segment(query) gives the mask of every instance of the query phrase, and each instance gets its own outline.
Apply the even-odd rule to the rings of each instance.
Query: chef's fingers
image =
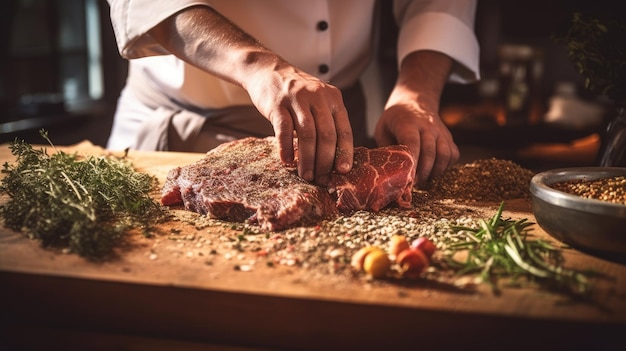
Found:
[[[328,182],[334,165],[335,154],[337,142],[337,136],[334,122],[332,112],[326,105],[316,106],[312,105],[310,109],[315,121],[316,134],[315,169],[315,183],[324,187]]]
[[[347,111],[344,105],[342,104],[335,108],[333,115],[335,125],[337,140],[336,145],[336,149],[334,153],[335,157],[335,169],[338,173],[343,174],[348,173],[351,169],[353,165],[354,144],[352,130]]]
[[[449,130],[445,129],[444,128],[437,138],[436,155],[435,154],[436,159],[431,172],[429,178],[437,177],[444,173],[446,169],[447,169],[456,163],[460,157],[460,152],[456,144],[453,139],[453,137]]]
[[[291,112],[285,109],[277,109],[268,117],[272,124],[276,139],[277,139],[279,147],[279,154],[282,162],[286,164],[292,164],[294,160],[294,155],[293,132],[294,128],[293,119]]]
[[[448,167],[452,166],[458,162],[460,158],[460,151],[458,147],[454,141],[452,134],[448,129],[445,129],[447,137],[446,139],[451,151],[451,157],[449,163],[448,162]]]
[[[379,123],[374,130],[374,140],[376,141],[376,145],[381,146],[392,145],[397,143],[396,139],[393,134],[389,131],[389,128],[385,127],[381,127],[381,123]]]
[[[425,181],[429,178],[431,172],[437,156],[437,141],[433,135],[429,133],[421,133],[421,148],[419,152],[419,157],[417,157],[417,185],[423,185]]]
[[[448,144],[451,145],[451,156],[450,160],[446,169],[454,165],[459,161],[460,157],[460,151],[458,147],[454,141],[452,141]],[[444,171],[440,172],[443,173],[443,172]]]
[[[439,176],[444,173],[447,168],[455,164],[458,160],[460,156],[460,153],[455,143],[453,143],[451,138],[440,137],[437,141],[437,151],[436,159],[431,172],[430,177],[431,178]]]
[[[316,123],[312,115],[310,108],[302,108],[301,105],[297,104],[292,106],[292,112],[294,127],[297,133],[298,155],[298,163],[297,167],[299,176],[308,181],[312,182],[315,178],[316,143],[317,139]]]

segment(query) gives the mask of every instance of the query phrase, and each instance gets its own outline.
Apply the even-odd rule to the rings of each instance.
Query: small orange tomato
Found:
[[[407,249],[402,252],[397,256],[396,261],[403,275],[404,276],[410,278],[419,278],[423,271],[427,268],[429,264],[429,260],[426,256],[421,250],[413,249]]]
[[[396,256],[401,252],[405,250],[405,249],[409,249],[410,245],[409,244],[405,237],[401,235],[396,235],[392,236],[389,242],[389,254],[395,257]]]

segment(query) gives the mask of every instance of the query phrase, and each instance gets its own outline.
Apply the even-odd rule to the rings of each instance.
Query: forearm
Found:
[[[245,87],[246,81],[252,77],[255,71],[266,68],[273,69],[286,64],[279,56],[261,45],[258,41],[211,8],[206,6],[197,6],[188,8],[169,17],[153,28],[149,33],[165,48],[175,56],[220,78],[235,84]]]
[[[452,65],[452,61],[447,55],[432,51],[418,51],[410,54],[403,60],[401,64],[397,81],[395,86],[386,104],[386,108],[407,100],[414,101],[418,103],[420,107],[426,111],[437,113],[439,110],[440,99],[445,85],[448,79]]]
[[[279,145],[281,161],[291,163],[295,159],[294,130],[297,136],[298,174],[304,179],[326,185],[333,169],[343,174],[351,170],[353,159],[353,136],[347,113],[339,89],[295,67],[267,48],[210,7],[198,6],[185,9],[167,18],[148,32],[162,47],[182,60],[222,79],[244,87],[258,111],[272,123]]]

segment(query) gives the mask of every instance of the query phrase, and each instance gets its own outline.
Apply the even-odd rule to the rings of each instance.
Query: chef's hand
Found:
[[[340,91],[335,87],[297,69],[210,7],[201,5],[186,8],[167,18],[149,31],[151,37],[170,53],[195,66],[236,85],[242,86],[248,93],[259,112],[272,123],[279,145],[282,162],[291,163],[294,159],[293,132],[297,132],[298,144],[298,175],[309,181],[314,181],[321,185],[326,185],[333,169],[340,173],[347,173],[352,168],[353,150],[352,131]]]
[[[347,112],[339,89],[280,60],[268,57],[270,64],[262,65],[243,84],[259,112],[269,120],[273,126],[279,145],[281,159],[285,162],[290,162],[294,159],[293,140],[295,130],[297,137],[298,159],[298,175],[309,181],[314,181],[320,185],[326,185],[334,168],[338,173],[347,173],[352,168],[353,154],[353,136]]]
[[[418,103],[411,101],[403,103],[397,103],[386,108],[377,124],[374,136],[378,145],[404,144],[408,146],[417,160],[416,184],[421,187],[427,179],[440,175],[451,165],[459,160],[459,151],[449,131],[436,113],[423,110]]]
[[[416,183],[420,187],[430,178],[440,175],[450,166],[458,161],[460,154],[451,134],[439,116],[439,107],[440,97],[451,67],[451,60],[445,55],[429,51],[419,51],[408,55],[402,62],[398,80],[389,98],[384,111],[377,124],[374,133],[375,142],[380,146],[394,144],[403,144],[408,146],[417,160]]]

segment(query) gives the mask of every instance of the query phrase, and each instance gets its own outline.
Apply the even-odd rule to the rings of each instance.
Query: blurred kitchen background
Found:
[[[610,102],[586,92],[582,79],[568,58],[566,47],[553,38],[566,29],[574,10],[595,11],[605,5],[601,1],[533,0],[515,1],[479,0],[476,28],[481,47],[481,82],[469,85],[448,85],[443,96],[442,116],[451,129],[463,155],[462,161],[486,157],[508,158],[534,170],[564,166],[595,165]],[[47,129],[56,145],[67,145],[87,140],[102,147],[106,144],[118,95],[125,81],[127,65],[119,56],[108,15],[109,8],[105,0],[5,0],[0,17],[0,142],[8,142],[18,138],[37,144],[43,142],[38,133],[41,128]],[[383,1],[380,13],[382,25],[377,56],[364,78],[366,88],[371,133],[376,117],[382,110],[385,96],[393,84],[396,68],[394,47],[396,31],[391,15],[390,1]]]

